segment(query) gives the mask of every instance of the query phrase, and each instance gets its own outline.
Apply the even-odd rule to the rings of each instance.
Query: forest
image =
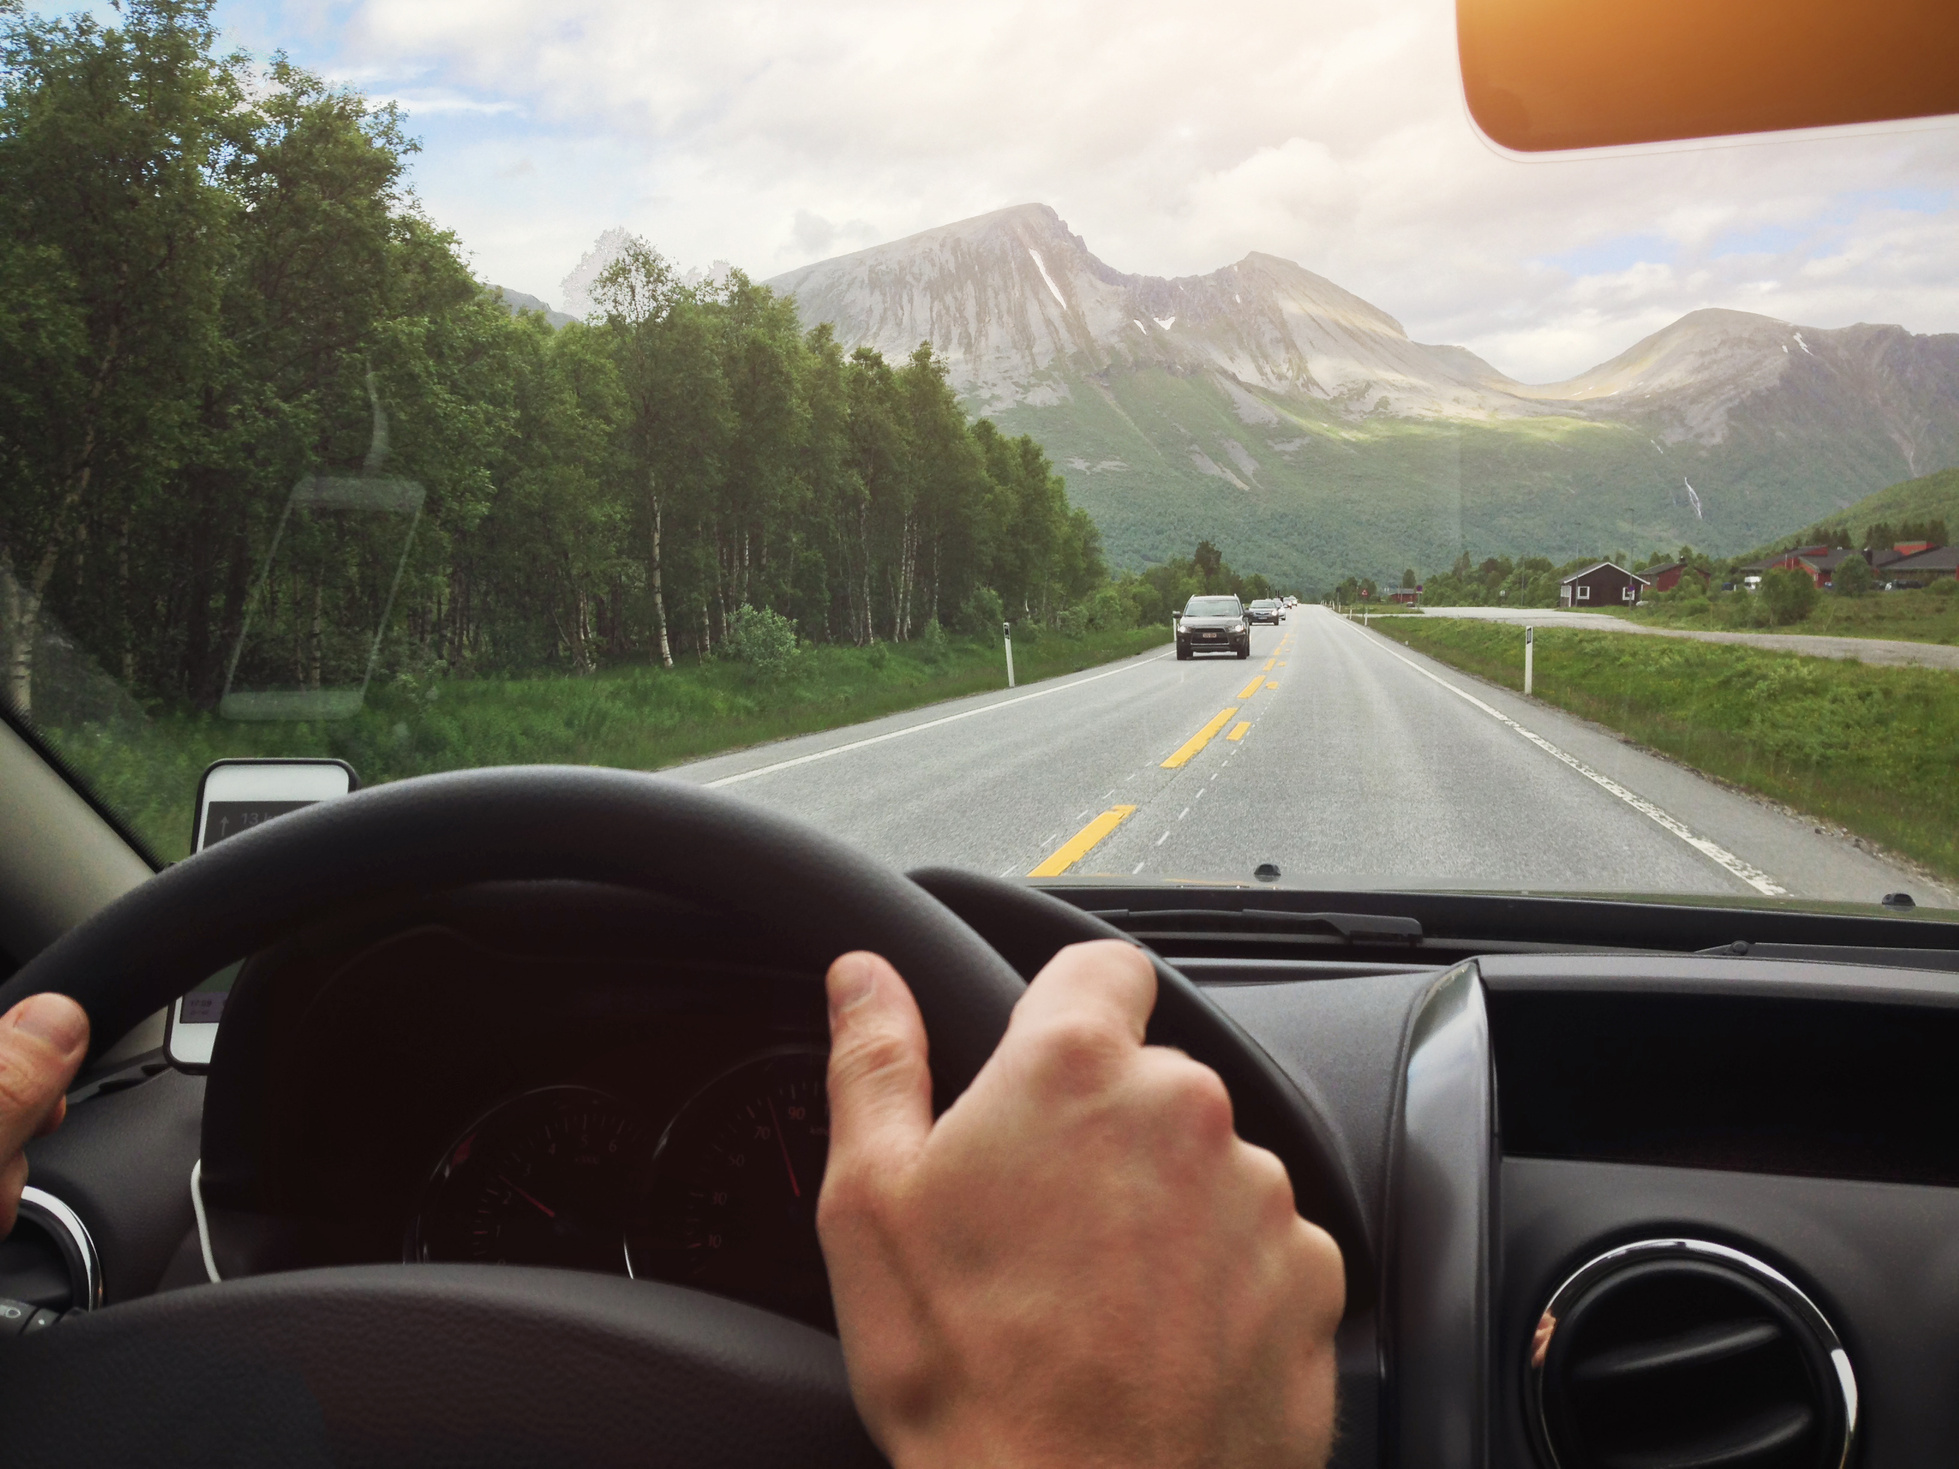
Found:
[[[1109,579],[1095,529],[1036,444],[966,418],[929,343],[900,363],[801,328],[792,303],[741,275],[693,286],[653,246],[638,240],[604,272],[591,319],[554,330],[541,315],[514,313],[470,274],[460,242],[425,215],[406,179],[415,146],[399,113],[288,63],[224,50],[208,0],[124,0],[113,22],[45,18],[0,0],[0,591],[10,704],[33,711],[36,652],[57,627],[127,690],[156,705],[270,717],[331,716],[376,679],[590,673],[610,664],[708,660],[744,638],[860,647],[1019,625],[1118,628],[1167,616],[1175,586]]]

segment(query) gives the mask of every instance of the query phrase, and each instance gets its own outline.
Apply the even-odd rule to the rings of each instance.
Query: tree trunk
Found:
[[[131,514],[126,508],[120,527],[117,576],[118,584],[117,607],[120,626],[122,683],[126,692],[133,692],[135,667],[134,617],[131,610],[129,543],[131,528]]]
[[[306,686],[309,690],[317,691],[322,687],[323,665],[323,629],[322,618],[324,579],[325,574],[323,569],[315,583],[308,635],[308,660]]]
[[[651,543],[650,580],[657,625],[659,652],[663,668],[673,668],[667,613],[664,600],[662,564],[662,546],[663,512],[660,498],[651,495],[652,524]]]
[[[0,611],[4,611],[8,640],[6,669],[8,702],[13,712],[24,719],[31,716],[34,637],[38,611],[37,600],[21,583],[15,572],[9,549],[0,545]]]
[[[232,665],[232,650],[236,648],[242,631],[251,573],[250,547],[246,532],[241,528],[233,535],[225,579],[224,596],[216,634],[195,692],[198,702],[206,708],[215,708],[220,700]]]

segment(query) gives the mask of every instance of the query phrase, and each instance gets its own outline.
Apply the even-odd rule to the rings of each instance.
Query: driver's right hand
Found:
[[[853,1395],[870,1432],[898,1469],[1253,1466],[1317,1469],[1329,1454],[1334,1418],[1334,1333],[1345,1305],[1341,1252],[1327,1233],[1299,1217],[1283,1164],[1235,1135],[1230,1100],[1217,1074],[1177,1051],[1143,1044],[1156,986],[1150,963],[1131,946],[1109,940],[1064,948],[1027,989],[996,1052],[958,1101],[934,1122],[924,1028],[910,992],[891,965],[870,953],[845,954],[831,969],[830,1152],[818,1215]]]
[[[24,1149],[30,1138],[52,1132],[66,1116],[66,1091],[87,1051],[90,1021],[78,1004],[62,994],[31,995],[0,1017],[0,1239],[11,1231],[29,1171]]]

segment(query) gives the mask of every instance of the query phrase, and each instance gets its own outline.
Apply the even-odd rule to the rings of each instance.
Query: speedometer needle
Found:
[[[786,1142],[771,1094],[765,1094],[771,1115],[774,1132],[777,1138],[794,1197],[800,1199],[800,1187],[786,1146]]]
[[[504,1182],[517,1194],[550,1218],[555,1219],[556,1215],[555,1211],[518,1185],[503,1175],[498,1175],[499,1179]]]

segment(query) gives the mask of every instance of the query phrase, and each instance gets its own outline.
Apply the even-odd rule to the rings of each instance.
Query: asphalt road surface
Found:
[[[1284,625],[1253,629],[1253,656],[1176,661],[1169,649],[1062,678],[699,761],[671,772],[802,818],[899,867],[949,864],[1001,875],[1248,879],[1262,862],[1277,865],[1283,885],[1790,896],[1868,902],[1900,890],[1942,907],[1954,898],[1842,838],[1624,744],[1606,732],[1432,661],[1319,608],[1296,608]]]

